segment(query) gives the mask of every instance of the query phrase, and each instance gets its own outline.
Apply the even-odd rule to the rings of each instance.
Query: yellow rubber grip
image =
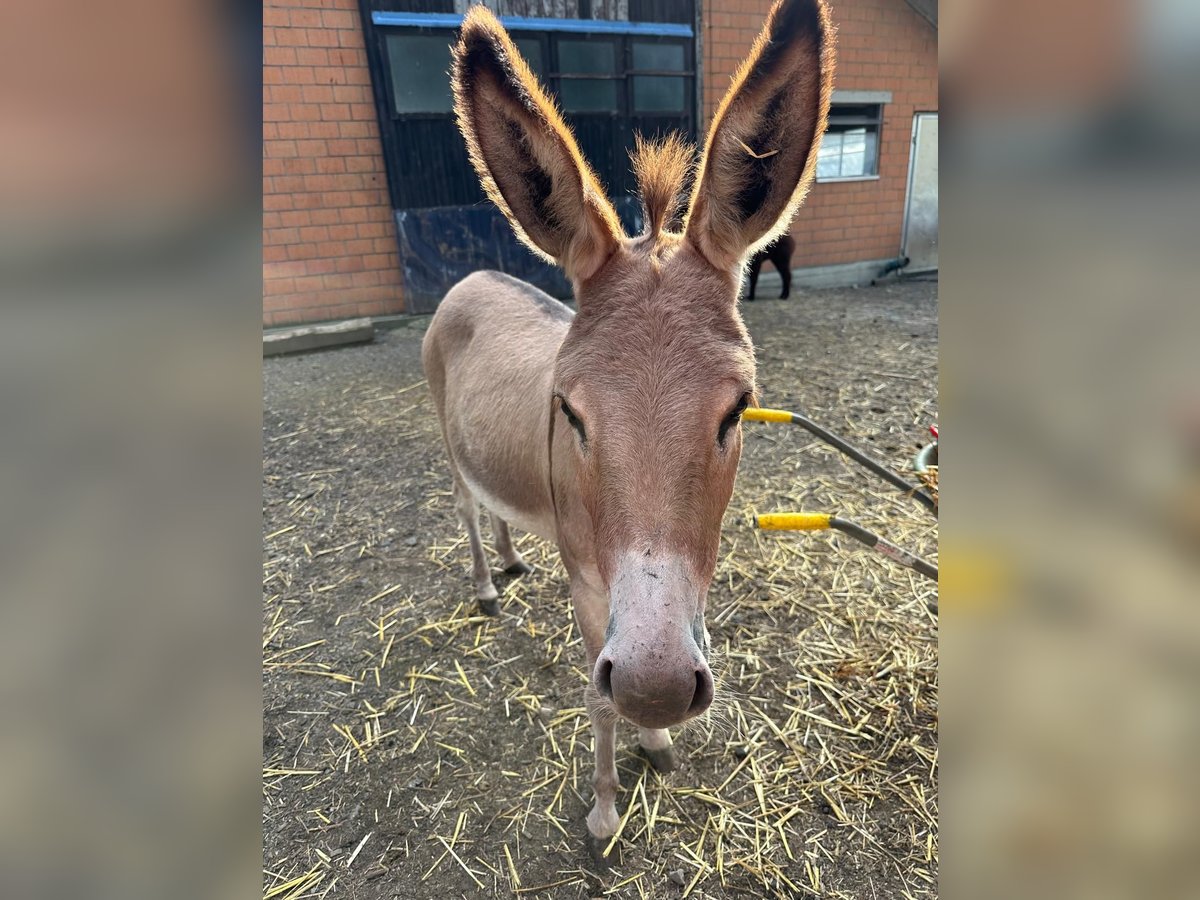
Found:
[[[819,513],[771,513],[755,516],[755,523],[759,529],[768,530],[823,530],[829,528],[832,515]]]
[[[787,411],[767,408],[751,407],[743,411],[742,418],[745,421],[776,422],[782,422],[787,423],[792,421],[792,413]]]

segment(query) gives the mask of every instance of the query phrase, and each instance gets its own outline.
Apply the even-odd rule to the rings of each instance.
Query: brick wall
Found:
[[[913,113],[938,110],[937,34],[932,27],[901,0],[830,0],[833,19],[838,28],[838,58],[834,89],[891,91],[893,102],[884,106],[878,180],[814,184],[791,229],[798,242],[794,267],[816,266],[895,257],[900,249]],[[710,120],[734,73],[761,27],[771,0],[715,0],[704,17],[703,32],[705,121]]]
[[[268,326],[404,311],[400,264],[357,0],[264,0],[263,321]],[[815,183],[792,228],[798,243],[795,267],[815,266],[894,257],[900,248],[913,112],[938,110],[936,32],[901,0],[830,0],[839,30],[838,90],[891,90],[894,100],[884,108],[878,181]],[[705,4],[703,32],[705,118],[707,122],[762,24],[771,0],[712,0]]]
[[[263,325],[275,325],[404,311],[399,259],[357,0],[265,0],[263,14]]]

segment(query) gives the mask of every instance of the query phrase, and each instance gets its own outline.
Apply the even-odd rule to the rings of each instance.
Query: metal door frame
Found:
[[[898,255],[904,255],[906,251],[909,227],[912,193],[917,152],[917,140],[919,127],[922,117],[930,117],[937,118],[939,114],[938,110],[914,111],[910,140],[910,154],[904,208],[901,242]]]

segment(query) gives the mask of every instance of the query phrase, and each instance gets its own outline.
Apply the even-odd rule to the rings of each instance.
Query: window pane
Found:
[[[541,77],[545,71],[543,62],[541,41],[535,38],[524,37],[526,38],[514,38],[514,43],[534,73]]]
[[[843,153],[857,152],[861,153],[865,146],[865,137],[866,133],[864,128],[856,128],[844,132],[843,139]]]
[[[449,35],[389,34],[387,38],[387,51],[396,113],[450,113],[452,104],[448,72],[450,65]]]
[[[842,154],[840,176],[846,177],[860,176],[864,174],[864,167],[865,157],[862,150],[856,151],[847,150]]]
[[[633,98],[635,112],[683,112],[685,108],[685,79],[681,77],[659,76],[633,76]]]
[[[842,135],[834,133],[828,133],[823,137],[818,156],[817,175],[818,179],[840,177]]]
[[[561,81],[560,97],[565,111],[572,112],[617,112],[617,94],[615,81],[598,79],[565,79]]]
[[[831,129],[824,136],[818,158],[817,179],[826,179],[871,176],[878,174],[878,125],[852,126],[832,124]]]
[[[616,57],[614,44],[609,41],[587,41],[558,39],[559,70],[564,73],[585,74],[611,74],[615,72],[615,63]]]
[[[633,66],[635,70],[668,71],[683,71],[685,58],[684,47],[679,44],[651,43],[633,43]]]
[[[865,157],[864,174],[869,175],[874,175],[878,174],[878,133],[872,129],[866,134],[865,149]]]

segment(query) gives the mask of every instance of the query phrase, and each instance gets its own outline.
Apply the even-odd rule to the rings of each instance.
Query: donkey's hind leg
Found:
[[[454,495],[457,511],[463,525],[467,532],[472,560],[472,576],[475,584],[480,610],[487,615],[496,616],[499,612],[498,593],[492,581],[490,569],[483,544],[480,529],[480,512],[479,505],[474,496],[462,481],[456,476],[454,483]]]
[[[515,575],[529,574],[533,571],[533,567],[525,562],[519,552],[514,548],[507,522],[492,511],[490,517],[497,550],[501,557],[505,573]]]

